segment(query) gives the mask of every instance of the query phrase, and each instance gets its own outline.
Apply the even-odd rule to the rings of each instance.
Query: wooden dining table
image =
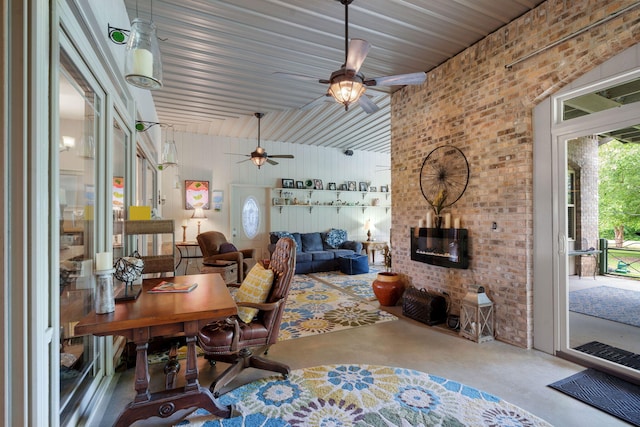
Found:
[[[80,320],[75,329],[76,335],[91,334],[98,336],[106,336],[117,335],[125,337],[136,344],[136,362],[134,388],[136,392],[134,400],[128,404],[117,420],[114,426],[128,426],[138,420],[154,417],[167,418],[180,409],[198,407],[206,409],[215,415],[226,418],[230,415],[230,408],[220,406],[208,388],[200,386],[198,378],[196,343],[198,331],[208,323],[226,318],[237,313],[237,307],[219,273],[204,274],[152,279],[144,279],[142,286],[142,292],[138,299],[116,304],[114,312],[103,314],[90,313]],[[155,337],[172,337],[175,336],[186,336],[187,350],[185,376],[186,386],[150,393],[149,388],[150,376],[147,355],[149,341]],[[163,280],[181,284],[197,283],[197,287],[188,293],[149,293],[148,291]]]

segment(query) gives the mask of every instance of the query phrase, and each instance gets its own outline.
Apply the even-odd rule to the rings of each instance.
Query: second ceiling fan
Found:
[[[261,119],[264,115],[264,113],[254,113],[255,117],[258,118],[258,145],[256,149],[249,155],[242,155],[250,158],[237,163],[239,163],[250,160],[259,168],[266,163],[273,165],[277,165],[279,163],[271,159],[274,158],[283,158],[292,159],[295,157],[289,154],[275,155],[268,155],[264,148],[260,144],[260,127]]]
[[[364,94],[367,86],[388,86],[422,84],[426,79],[426,72],[420,72],[372,78],[366,78],[359,70],[366,57],[371,46],[366,40],[358,39],[352,39],[349,43],[348,28],[348,7],[354,0],[337,0],[345,6],[345,62],[339,70],[333,72],[329,79],[317,79],[313,77],[304,75],[284,72],[276,72],[275,75],[304,80],[316,80],[320,83],[329,85],[327,93],[302,107],[302,109],[310,108],[326,100],[327,96],[332,96],[337,102],[345,106],[346,111],[352,103],[357,102],[365,112],[370,113],[378,111],[379,107]]]

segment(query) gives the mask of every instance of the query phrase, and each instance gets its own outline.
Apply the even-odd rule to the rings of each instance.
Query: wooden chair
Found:
[[[211,263],[215,264],[215,261],[233,261],[237,263],[238,276],[237,283],[241,283],[248,272],[255,263],[255,249],[246,249],[223,253],[220,253],[221,246],[229,243],[223,233],[215,231],[208,231],[198,235],[197,240],[203,256],[203,265],[207,265],[207,263]]]
[[[219,396],[219,391],[244,369],[249,367],[282,373],[286,378],[290,372],[290,368],[285,364],[254,355],[262,353],[266,355],[269,347],[277,341],[286,301],[295,271],[296,247],[294,240],[290,238],[281,238],[278,242],[270,260],[270,268],[274,273],[274,280],[266,303],[238,303],[238,307],[251,307],[259,309],[258,313],[250,323],[245,323],[236,316],[229,317],[225,320],[210,324],[201,329],[198,337],[199,345],[204,352],[206,358],[214,365],[217,360],[232,364],[222,374],[215,379],[210,388],[214,395]]]

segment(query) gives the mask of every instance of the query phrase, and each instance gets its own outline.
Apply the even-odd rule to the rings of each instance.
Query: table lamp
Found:
[[[204,212],[202,208],[195,208],[193,215],[192,214],[191,219],[197,219],[197,235],[201,234],[200,233],[200,230],[201,220],[207,220],[207,218],[204,214]]]

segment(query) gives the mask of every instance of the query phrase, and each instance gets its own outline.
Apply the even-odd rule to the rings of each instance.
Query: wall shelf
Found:
[[[383,205],[364,204],[357,202],[353,203],[349,202],[346,203],[340,199],[341,194],[352,195],[360,194],[363,201],[366,196],[384,196],[385,200],[389,200],[390,192],[365,192],[361,191],[329,190],[301,189],[293,188],[274,188],[273,192],[279,196],[272,200],[272,206],[278,209],[281,214],[284,208],[296,208],[303,207],[308,209],[310,214],[314,208],[335,208],[338,214],[342,208],[359,208],[364,213],[368,208],[385,209],[385,214],[389,212],[391,206],[387,204]],[[318,196],[335,195],[335,197],[328,201],[326,197],[322,197],[323,201],[309,201],[305,203],[294,202],[297,194],[312,199],[313,195]],[[290,203],[285,203],[284,200],[290,200]]]

